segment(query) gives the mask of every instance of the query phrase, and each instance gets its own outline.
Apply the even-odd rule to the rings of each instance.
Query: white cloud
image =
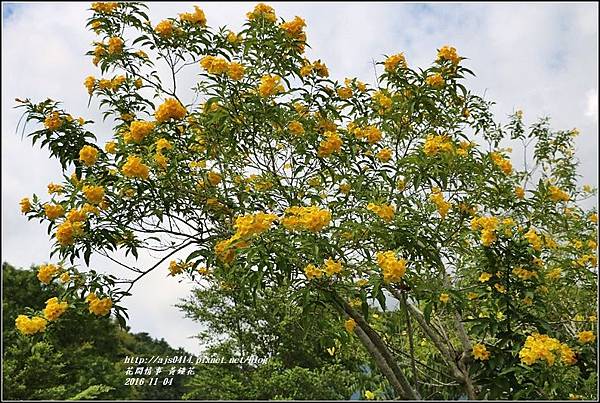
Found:
[[[297,3],[276,3],[277,14],[289,19],[298,14],[306,19],[308,39],[312,47],[307,52],[310,59],[320,58],[326,62],[334,79],[355,76],[372,83],[374,79],[372,60],[382,60],[382,55],[404,51],[411,66],[425,67],[435,59],[436,49],[445,44],[456,46],[460,54],[470,58],[464,63],[478,75],[468,81],[474,91],[496,101],[495,111],[499,119],[519,108],[524,110],[527,124],[533,123],[538,116],[549,115],[556,128],[580,128],[577,155],[581,159],[582,181],[597,186],[598,82],[598,4],[500,4]],[[16,97],[29,97],[37,101],[47,97],[63,101],[65,107],[75,116],[84,116],[97,122],[93,128],[103,140],[107,138],[111,126],[103,123],[95,101],[87,109],[87,94],[82,84],[86,76],[99,74],[85,55],[95,36],[84,28],[89,3],[22,3],[3,19],[2,52],[2,259],[19,266],[48,261],[50,245],[44,226],[26,220],[19,214],[18,202],[21,197],[35,193],[44,194],[47,183],[59,180],[61,172],[58,162],[14,133],[20,113],[12,108]],[[133,331],[147,331],[155,337],[164,337],[170,344],[198,351],[194,341],[186,339],[197,330],[197,325],[183,318],[173,304],[190,292],[190,284],[179,284],[161,271],[147,276],[128,303]],[[228,25],[238,31],[252,3],[228,3],[203,4],[211,26]],[[149,3],[151,20],[155,22],[192,8],[192,3]],[[91,263],[110,271],[117,271],[113,266],[98,258]],[[197,71],[192,65],[186,73],[185,83],[191,83]]]

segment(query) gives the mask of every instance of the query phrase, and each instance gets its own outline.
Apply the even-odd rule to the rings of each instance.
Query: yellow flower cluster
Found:
[[[51,183],[47,185],[48,191],[48,193],[51,194],[55,193],[59,194],[63,192],[64,189],[62,185],[58,184]]]
[[[122,170],[123,174],[128,177],[135,177],[143,179],[147,179],[149,175],[149,169],[147,165],[143,164],[141,158],[137,156],[129,156],[125,164],[123,165]]]
[[[65,212],[63,206],[59,204],[52,205],[50,204],[46,204],[44,205],[45,215],[46,215],[48,219],[53,220],[55,219],[63,216]]]
[[[162,20],[155,28],[155,32],[160,36],[164,37],[168,37],[172,35],[174,31],[173,23],[169,20]]]
[[[386,148],[381,149],[377,154],[376,156],[381,162],[385,162],[389,161],[392,157],[392,151],[391,149],[386,147]]]
[[[59,268],[56,266],[52,264],[41,265],[37,273],[37,277],[39,281],[45,284],[49,284],[52,280],[59,272]]]
[[[111,13],[117,8],[118,8],[119,4],[118,2],[93,2],[91,6],[92,10],[99,13]]]
[[[291,21],[280,24],[280,28],[293,38],[297,38],[305,41],[304,31],[303,30],[306,25],[305,20],[297,16]]]
[[[307,265],[304,270],[304,272],[308,280],[315,278],[321,278],[324,273],[325,273],[330,277],[334,276],[342,271],[342,266],[341,262],[329,258],[324,261],[324,268],[319,268],[312,264]]]
[[[357,138],[362,139],[366,139],[370,144],[374,144],[378,142],[382,139],[382,132],[376,126],[370,125],[363,128],[358,127],[353,123],[348,124],[348,131],[354,134]]]
[[[157,122],[162,123],[167,121],[171,119],[180,120],[184,118],[187,112],[184,106],[177,100],[173,98],[169,98],[162,104],[161,104],[155,112],[155,117]]]
[[[440,188],[434,187],[430,196],[430,200],[436,205],[438,212],[443,220],[451,207],[451,203],[447,202],[444,198],[442,194]]]
[[[274,23],[277,18],[274,9],[270,6],[263,3],[257,4],[252,12],[247,13],[247,18],[250,20],[254,20],[263,19],[269,22]]]
[[[478,343],[474,345],[472,350],[474,358],[483,361],[488,360],[490,356],[490,352],[487,350],[485,345]]]
[[[512,170],[512,165],[509,159],[506,158],[497,152],[496,152],[489,153],[493,163],[501,169],[504,173],[508,175],[511,174]]]
[[[95,147],[88,145],[87,145],[83,147],[82,148],[79,153],[79,157],[80,161],[84,163],[86,166],[90,166],[94,164],[97,160],[98,156],[98,151]]]
[[[338,89],[337,88],[337,93],[340,98],[343,99],[349,99],[351,96],[352,98],[353,93],[352,89],[348,87],[342,87]]]
[[[565,192],[556,186],[550,186],[548,189],[550,199],[557,202],[562,201],[566,202],[570,200],[570,198],[569,194]]]
[[[235,248],[243,248],[248,246],[249,239],[259,235],[270,229],[273,223],[278,217],[274,214],[260,212],[255,214],[249,214],[242,216],[236,218],[234,225],[235,232],[233,236],[217,243],[215,247],[215,252],[218,258],[226,263],[230,263],[235,256]]]
[[[57,240],[61,246],[65,246],[73,244],[74,238],[83,233],[82,224],[81,222],[72,222],[69,220],[65,220],[62,224],[57,227],[56,235]]]
[[[155,127],[155,122],[137,121],[133,121],[130,125],[129,135],[125,135],[125,142],[132,141],[136,143],[140,143],[143,139],[153,131]]]
[[[205,26],[207,21],[204,11],[197,6],[194,6],[194,13],[185,13],[179,14],[180,20],[182,21],[186,21],[193,24],[197,24],[203,26]]]
[[[578,334],[578,338],[579,342],[584,343],[590,343],[594,342],[596,337],[595,336],[593,332],[594,331],[583,331],[579,333]]]
[[[471,221],[471,229],[475,231],[481,230],[481,241],[484,246],[489,246],[495,242],[497,238],[495,232],[499,226],[499,222],[498,218],[491,216],[487,217],[474,217]]]
[[[375,213],[382,219],[387,222],[389,222],[393,220],[395,212],[395,207],[387,204],[378,204],[370,203],[367,205],[367,209]]]
[[[303,125],[299,122],[294,120],[295,121],[291,121],[288,125],[288,129],[292,134],[296,136],[300,136],[304,134],[305,132]]]
[[[323,157],[328,157],[334,153],[339,152],[343,143],[340,137],[337,132],[329,131],[324,132],[325,139],[320,143],[318,151],[318,156]]]
[[[447,45],[438,50],[438,60],[440,61],[447,60],[451,62],[451,63],[455,65],[459,64],[460,60],[460,58],[457,53],[456,49]]]
[[[306,59],[303,66],[300,70],[300,76],[304,77],[308,76],[314,72],[321,77],[328,77],[329,73],[328,69],[325,64],[318,60],[314,61],[312,64]]]
[[[344,326],[347,332],[349,333],[353,333],[357,325],[354,319],[350,318],[351,319],[346,320]]]
[[[45,331],[46,326],[47,322],[44,318],[38,316],[30,318],[25,315],[18,315],[15,321],[15,325],[19,332],[25,335],[31,335],[36,333]]]
[[[275,95],[284,91],[285,90],[281,82],[281,77],[274,75],[266,75],[260,78],[260,83],[258,89],[260,96],[265,97]]]
[[[399,67],[403,68],[407,68],[407,63],[405,57],[403,53],[399,53],[388,57],[384,63],[385,71],[389,73],[394,71]]]
[[[90,95],[92,94],[96,84],[96,80],[95,77],[91,76],[88,76],[84,81],[84,85]]]
[[[22,213],[28,213],[31,209],[31,203],[29,199],[30,198],[22,198],[19,204],[20,204],[20,208]]]
[[[227,72],[229,64],[227,60],[217,57],[208,55],[202,58],[200,62],[201,67],[209,73],[217,75],[222,74]]]
[[[47,129],[52,131],[56,130],[62,126],[63,122],[58,112],[53,112],[47,116],[46,117],[44,121],[44,124]]]
[[[516,187],[515,190],[515,196],[519,199],[523,199],[525,196],[525,189],[522,187]]]
[[[373,103],[374,101],[378,108],[378,113],[383,114],[392,108],[392,99],[386,95],[383,91],[377,91],[373,93],[372,97]]]
[[[522,349],[520,350],[519,355],[521,362],[527,365],[533,365],[539,360],[545,360],[548,365],[552,366],[558,357],[565,365],[573,365],[576,361],[575,354],[567,345],[562,343],[558,340],[545,335],[535,333],[527,337],[526,341]]]
[[[192,261],[187,263],[183,262],[178,262],[174,260],[170,262],[169,267],[169,275],[171,276],[175,276],[181,273],[185,270],[193,265]]]
[[[117,54],[122,52],[124,46],[124,42],[121,38],[117,37],[110,37],[108,41],[108,52],[111,54]]]
[[[85,185],[82,190],[87,200],[91,203],[97,205],[103,202],[105,195],[105,189],[101,186],[95,186]]]
[[[512,270],[512,273],[518,277],[523,280],[529,280],[534,277],[538,276],[537,272],[528,270],[521,267],[517,267]]]
[[[426,139],[423,148],[424,153],[428,156],[432,156],[436,155],[440,153],[451,153],[455,150],[453,144],[448,135],[429,135]]]
[[[86,297],[86,301],[89,305],[89,312],[94,314],[98,316],[106,316],[110,311],[112,307],[112,301],[110,297],[101,298],[101,299],[97,297],[95,293],[91,293]]]
[[[330,223],[332,215],[330,211],[316,207],[318,206],[302,207],[294,206],[287,209],[285,217],[282,219],[282,223],[285,228],[293,230],[304,230],[314,232],[319,232]]]
[[[43,311],[44,317],[49,321],[53,321],[59,318],[66,310],[69,306],[67,302],[59,302],[58,297],[54,297],[47,300],[45,309]]]
[[[542,240],[537,233],[534,228],[530,228],[529,230],[524,236],[533,248],[537,251],[541,250],[543,244]]]
[[[388,251],[384,252],[378,252],[376,256],[379,267],[383,270],[384,280],[387,283],[399,282],[404,275],[406,270],[406,261],[403,259],[398,259],[394,251]]]
[[[426,78],[426,84],[434,88],[440,88],[444,86],[445,85],[445,81],[441,75],[441,74],[437,73],[432,75],[431,75]]]

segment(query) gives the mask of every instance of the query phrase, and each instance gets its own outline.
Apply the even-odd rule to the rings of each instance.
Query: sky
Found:
[[[310,60],[321,59],[327,64],[332,78],[356,77],[372,84],[374,80],[373,60],[381,61],[385,56],[403,51],[410,66],[426,67],[434,61],[437,49],[446,44],[456,47],[460,55],[469,58],[462,63],[477,74],[466,83],[472,91],[496,102],[493,110],[499,122],[506,122],[508,114],[522,109],[526,125],[530,125],[543,116],[550,116],[553,129],[578,129],[576,156],[580,159],[581,184],[598,186],[598,3],[373,3],[333,3],[271,3],[278,15],[289,21],[297,15],[306,19],[309,48],[306,53]],[[97,102],[87,105],[88,95],[82,83],[88,75],[101,76],[86,53],[97,36],[84,28],[90,3],[4,3],[2,7],[2,260],[19,267],[48,262],[51,245],[45,226],[33,221],[29,222],[20,213],[18,203],[21,198],[32,194],[45,195],[47,183],[61,181],[60,164],[15,131],[21,113],[14,109],[14,98],[29,98],[36,103],[48,98],[58,100],[75,117],[81,116],[99,122],[89,126],[101,139],[108,140],[110,125],[102,123]],[[193,285],[166,277],[166,271],[157,270],[148,275],[124,304],[129,310],[131,331],[144,332],[196,354],[202,349],[192,337],[200,326],[187,318],[173,305],[188,295]],[[210,27],[227,26],[235,31],[241,28],[247,13],[256,3],[196,3],[149,3],[149,16],[154,25],[164,18],[191,11],[196,4],[205,11]],[[89,264],[98,271],[118,272],[112,263],[94,256]],[[180,88],[191,87],[197,70],[187,70]],[[152,262],[152,256],[143,256],[138,263],[141,267]],[[588,200],[586,207],[593,207],[596,200]]]

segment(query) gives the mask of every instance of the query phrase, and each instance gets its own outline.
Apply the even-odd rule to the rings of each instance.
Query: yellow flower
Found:
[[[457,53],[455,48],[447,45],[441,48],[438,52],[438,60],[441,61],[446,60],[451,61],[452,64],[456,65],[460,62],[460,58]]]
[[[108,42],[108,52],[111,54],[117,54],[122,52],[124,46],[124,42],[121,38],[117,37],[111,37]]]
[[[112,305],[112,301],[110,297],[106,297],[101,299],[97,297],[95,293],[91,293],[86,299],[89,305],[89,312],[94,314],[98,316],[106,316],[110,312]]]
[[[520,187],[516,187],[515,190],[515,196],[519,199],[523,199],[525,196],[525,192],[524,188]]]
[[[225,59],[212,56],[209,55],[202,58],[200,62],[201,67],[209,73],[216,75],[222,74],[227,72],[229,67],[229,63]]]
[[[497,166],[507,175],[509,175],[512,171],[512,165],[509,159],[508,159],[504,157],[500,154],[496,152],[493,152],[489,154],[491,158],[493,163]]]
[[[299,38],[303,32],[303,29],[306,25],[305,20],[297,16],[296,16],[292,21],[286,22],[280,25],[280,28],[284,31],[290,36],[295,38]]]
[[[20,208],[22,213],[28,213],[31,209],[31,203],[29,199],[30,198],[22,198],[20,202]]]
[[[478,343],[473,346],[473,354],[474,358],[479,360],[484,361],[489,359],[490,353],[483,344]]]
[[[382,162],[386,162],[390,160],[392,157],[392,150],[386,147],[386,148],[381,149],[376,155],[378,159]]]
[[[285,90],[283,86],[280,82],[281,82],[281,78],[276,75],[266,75],[260,78],[260,83],[258,89],[260,96],[265,97],[275,95],[284,91]]]
[[[288,129],[292,134],[296,136],[300,136],[304,134],[305,132],[303,125],[299,122],[294,120],[295,121],[291,121],[288,125]]]
[[[329,258],[324,262],[325,268],[325,272],[326,272],[328,276],[332,276],[342,271],[342,266],[341,262]]]
[[[327,137],[320,143],[318,152],[318,156],[323,157],[328,157],[334,153],[339,152],[343,143],[339,135],[335,132],[330,131],[326,131],[323,136]]]
[[[377,91],[372,94],[372,99],[378,107],[380,115],[388,111],[392,106],[392,99],[385,95],[386,94],[382,91]]]
[[[93,76],[89,76],[85,79],[84,84],[85,88],[86,87],[88,92],[90,95],[92,94],[95,87],[96,81],[96,80]]]
[[[96,148],[89,145],[83,146],[79,153],[79,157],[80,161],[84,163],[86,166],[90,166],[94,164],[97,160],[98,155],[98,151]]]
[[[65,312],[68,307],[68,302],[59,302],[57,297],[54,297],[46,301],[46,306],[43,312],[45,318],[49,321],[53,321],[57,319]]]
[[[52,264],[47,264],[45,265],[41,265],[38,271],[37,276],[38,280],[43,283],[45,284],[49,284],[52,280],[58,273],[60,269],[56,266]]]
[[[143,164],[141,158],[136,156],[129,156],[126,163],[123,165],[122,170],[123,174],[128,177],[135,177],[143,179],[147,179],[149,175],[149,167]]]
[[[18,315],[15,321],[15,325],[19,332],[25,335],[31,335],[36,333],[45,331],[46,323],[47,323],[45,319],[41,317],[36,317],[30,318],[24,315]]]
[[[315,206],[303,207],[294,206],[286,209],[286,215],[281,221],[283,226],[288,229],[295,230],[304,230],[314,232],[319,232],[330,223],[332,213],[327,210],[321,209]]]
[[[424,153],[428,156],[434,156],[440,153],[451,153],[455,150],[453,144],[448,135],[429,135],[426,139],[423,148]]]
[[[82,222],[72,222],[66,219],[62,224],[58,226],[56,233],[57,240],[61,246],[66,246],[70,245],[74,242],[74,238],[82,234]]]
[[[430,200],[436,205],[438,212],[443,220],[444,219],[451,207],[451,203],[447,202],[444,198],[439,188],[434,187],[430,196]]]
[[[432,75],[431,75],[426,78],[426,84],[434,88],[440,88],[444,86],[445,85],[445,81],[441,75],[441,74],[437,73]]]
[[[201,26],[205,26],[207,21],[205,14],[202,9],[201,10],[198,6],[194,6],[194,13],[187,13],[179,14],[181,22],[182,21],[186,21],[193,24],[197,24]]]
[[[304,272],[308,280],[310,280],[314,278],[319,278],[323,275],[323,271],[312,264],[308,264],[304,269]]]
[[[530,244],[532,248],[538,251],[542,248],[542,239],[537,235],[536,231],[532,228],[530,228],[530,229],[524,236]]]
[[[350,98],[353,94],[352,89],[347,87],[342,87],[337,90],[337,92],[338,96],[342,99],[346,99]]]
[[[208,182],[213,186],[215,186],[219,184],[221,182],[222,178],[220,174],[212,171],[209,171],[207,175]]]
[[[376,256],[379,267],[383,270],[384,280],[387,283],[399,282],[404,275],[406,270],[406,260],[402,259],[398,259],[394,251],[388,251],[384,252],[378,252]]]
[[[497,283],[494,286],[498,292],[502,293],[506,293],[506,289],[504,285]]]
[[[405,57],[403,53],[399,53],[391,56],[387,58],[384,64],[385,70],[387,73],[395,71],[398,67],[405,68],[407,67],[407,65]]]
[[[439,300],[443,303],[445,304],[446,303],[450,300],[450,296],[446,293],[441,293],[439,297]]]
[[[559,188],[555,186],[550,186],[548,190],[549,192],[550,199],[557,202],[561,201],[565,202],[570,200],[570,196],[565,192]]]
[[[578,338],[579,342],[584,343],[590,343],[594,342],[596,338],[593,332],[594,331],[583,331],[579,333],[578,334]]]
[[[113,141],[110,141],[105,144],[105,151],[108,153],[114,154],[116,151],[117,143]]]
[[[167,121],[171,119],[180,120],[184,118],[187,112],[184,106],[177,100],[173,98],[169,98],[162,104],[161,104],[155,112],[155,117],[158,123],[162,123]]]
[[[480,275],[479,280],[481,282],[485,282],[489,281],[492,277],[492,274],[485,272],[484,272]]]
[[[387,222],[389,222],[393,220],[395,212],[395,208],[392,205],[384,204],[379,205],[372,203],[367,204],[367,209],[375,213],[382,219]]]
[[[155,27],[155,31],[159,36],[164,37],[168,37],[172,35],[174,31],[173,23],[169,20],[163,20]]]
[[[596,213],[592,213],[589,217],[589,221],[593,223],[597,223],[598,221],[598,217]]]
[[[65,212],[63,206],[59,204],[52,205],[50,204],[45,204],[44,206],[45,214],[48,219],[53,220],[55,219],[63,216]]]
[[[63,122],[58,112],[52,112],[50,115],[46,116],[45,121],[44,119],[44,124],[47,129],[51,131],[55,131],[56,130],[62,126]]]
[[[129,138],[136,143],[139,143],[148,135],[154,130],[155,125],[153,122],[139,121],[133,121],[130,126],[130,134]]]
[[[367,400],[371,400],[375,399],[375,395],[372,391],[366,390],[364,393],[364,395]]]
[[[478,296],[479,295],[473,292],[469,292],[467,295],[467,299],[472,300],[476,299]]]
[[[566,344],[561,343],[557,339],[535,333],[527,337],[526,341],[522,349],[520,350],[519,355],[521,362],[527,365],[532,365],[539,360],[545,360],[548,365],[551,366],[555,363],[556,358],[560,358],[562,362],[568,365],[573,365],[576,361],[574,353]]]
[[[241,37],[240,36],[235,34],[234,32],[230,31],[227,36],[227,40],[230,44],[235,45],[239,43],[241,39]]]
[[[86,199],[91,203],[96,205],[99,204],[103,201],[105,194],[105,189],[101,186],[95,186],[85,185],[82,190],[85,195]]]
[[[63,272],[59,278],[59,279],[63,284],[68,283],[70,280],[70,276],[68,272]]]
[[[239,63],[235,62],[233,62],[229,64],[227,71],[228,76],[232,79],[238,81],[242,79],[244,75],[245,69],[243,65]]]
[[[119,4],[118,2],[93,2],[91,6],[92,10],[98,13],[112,13],[117,7],[118,9]]]
[[[247,18],[250,20],[264,19],[269,22],[273,23],[277,20],[274,10],[271,6],[266,5],[262,3],[257,4],[252,12],[247,13]]]
[[[350,318],[347,321],[346,319],[344,326],[347,332],[352,333],[353,333],[357,325],[354,319]]]

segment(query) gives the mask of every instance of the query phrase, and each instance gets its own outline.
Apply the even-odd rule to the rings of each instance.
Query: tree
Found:
[[[19,101],[28,121],[45,125],[28,135],[58,158],[66,172],[63,184],[49,186],[52,200],[24,199],[21,206],[28,218],[48,222],[61,264],[82,257],[87,266],[92,253],[115,257],[118,249],[137,257],[141,251],[161,251],[165,255],[147,270],[125,265],[135,277],[124,280],[70,267],[65,269],[82,279],[59,298],[77,302],[93,291],[88,303],[101,316],[112,310],[123,324],[125,314],[120,302],[139,279],[152,270],[162,269],[173,254],[187,250],[187,258],[169,262],[171,275],[187,275],[204,287],[232,289],[238,294],[263,296],[271,288],[281,289],[304,311],[309,304],[324,304],[359,339],[398,398],[422,398],[423,380],[417,376],[415,336],[423,336],[437,352],[437,364],[467,398],[563,398],[577,390],[594,397],[587,385],[595,376],[595,336],[597,279],[596,210],[585,211],[576,203],[596,191],[577,187],[577,162],[572,152],[576,130],[552,130],[546,118],[525,129],[520,111],[514,112],[505,126],[494,121],[489,102],[467,90],[463,79],[472,73],[454,48],[443,45],[431,67],[413,70],[402,53],[386,57],[374,88],[352,78],[341,83],[330,79],[325,63],[305,59],[305,20],[279,21],[271,6],[257,4],[240,33],[210,28],[201,9],[152,25],[140,3],[94,3],[88,24],[101,38],[89,53],[106,78],[87,77],[85,86],[114,124],[114,138],[101,149],[83,119],[75,120],[52,99],[43,102]],[[395,315],[407,333],[403,341],[387,327],[376,329],[370,315],[374,300],[384,309],[390,299],[400,305]],[[510,149],[499,147],[507,139],[526,151],[526,169],[515,169],[509,159]],[[177,79],[183,69],[197,68],[199,79],[185,98]]]

